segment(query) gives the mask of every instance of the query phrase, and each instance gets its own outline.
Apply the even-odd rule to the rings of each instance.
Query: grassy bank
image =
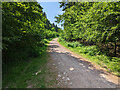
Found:
[[[7,64],[8,65],[3,65],[3,75],[2,79],[3,78],[2,84],[3,86],[1,87],[6,88],[45,88],[47,87],[49,83],[46,83],[46,77],[49,72],[48,67],[46,67],[47,61],[47,60],[49,56],[46,50],[48,45],[47,45],[49,41],[47,40],[45,40],[45,44],[44,46],[39,48],[40,53],[38,57],[30,58],[29,58],[26,60],[22,60],[15,62],[17,61]]]
[[[72,51],[80,55],[85,58],[86,58],[95,63],[99,65],[104,68],[106,68],[107,71],[110,72],[114,73],[115,75],[120,76],[120,72],[119,74],[120,70],[120,66],[119,68],[120,64],[119,61],[120,63],[120,58],[114,57],[110,57],[105,54],[105,52],[101,52],[99,48],[98,47],[94,45],[95,46],[85,46],[76,41],[77,42],[68,42],[61,38],[59,38],[58,41],[59,43],[67,48]]]

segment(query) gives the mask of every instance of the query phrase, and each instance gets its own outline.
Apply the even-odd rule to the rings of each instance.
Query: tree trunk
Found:
[[[116,52],[117,46],[115,41],[114,45],[115,43],[114,52],[115,58],[116,56]]]

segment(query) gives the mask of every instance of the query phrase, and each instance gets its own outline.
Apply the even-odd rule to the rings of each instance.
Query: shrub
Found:
[[[62,37],[59,37],[58,41],[60,42],[65,41]]]
[[[114,71],[120,72],[120,58],[114,57],[111,58],[111,62],[109,66],[109,67]]]
[[[48,40],[46,39],[44,39],[44,43],[48,43]]]
[[[87,46],[82,48],[84,49],[82,51],[80,50],[81,53],[87,54],[92,56],[97,55],[101,54],[100,53],[100,51],[98,47],[96,46]]]
[[[81,45],[80,43],[76,41],[75,43],[74,41],[74,47],[77,47]]]
[[[120,62],[120,58],[114,57],[112,57],[111,61],[114,62]]]
[[[99,60],[105,62],[103,63],[108,63],[110,60],[111,59],[107,56],[103,55],[99,55],[95,57],[99,58],[97,59]]]
[[[73,42],[69,42],[68,41],[67,46],[70,47],[74,48],[74,43]]]
[[[109,66],[109,67],[114,71],[120,72],[120,64],[117,62],[111,62]]]
[[[69,47],[75,48],[78,47],[82,47],[83,45],[76,41],[77,42],[68,42],[67,45]]]

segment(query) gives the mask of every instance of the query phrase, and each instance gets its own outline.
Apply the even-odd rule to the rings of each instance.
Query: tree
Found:
[[[64,30],[64,36],[63,34],[65,40],[70,41],[77,40],[81,40],[84,44],[85,42],[95,44],[99,43],[104,44],[114,43],[114,51],[115,55],[113,56],[116,56],[116,52],[117,44],[118,43],[120,42],[120,36],[119,38],[120,32],[120,8],[118,7],[120,3],[120,2],[80,2],[76,3],[66,2],[61,2],[59,6],[64,8],[62,9],[66,12],[62,14],[64,15],[59,15],[55,17],[57,23],[63,22]]]

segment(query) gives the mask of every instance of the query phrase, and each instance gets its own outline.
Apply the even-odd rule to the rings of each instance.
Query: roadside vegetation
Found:
[[[39,54],[37,57],[32,57],[32,58],[30,57],[26,60],[17,61],[7,64],[7,66],[4,65],[3,68],[4,68],[3,71],[4,72],[3,75],[3,80],[2,82],[3,88],[47,88],[55,86],[56,81],[57,82],[53,76],[54,75],[56,74],[54,73],[52,73],[49,69],[51,68],[47,66],[47,64],[49,61],[49,57],[50,57],[47,51],[47,47],[50,40],[51,40],[53,39],[47,40],[45,38],[44,42],[45,40],[45,45],[43,46],[38,48]],[[48,79],[48,75],[53,79],[50,80]]]
[[[44,88],[47,86],[45,82],[45,78],[47,71],[47,66],[46,68],[47,60],[47,55],[46,50],[48,41],[49,41],[58,36],[58,31],[61,30],[61,29],[57,27],[58,26],[53,23],[51,24],[49,20],[47,18],[45,12],[42,11],[43,8],[36,2],[2,2],[2,36],[3,34],[2,41],[2,78],[3,76],[2,82],[3,88],[22,88],[29,87],[27,88],[35,87]],[[35,74],[37,73],[38,75]]]
[[[61,15],[56,16],[56,22],[58,23],[62,22],[63,27],[64,25],[64,30],[61,31],[60,35],[59,42],[74,51],[86,57],[95,62],[108,69],[108,71],[113,72],[117,75],[119,75],[120,69],[120,26],[120,6],[119,8],[120,2],[70,2],[67,0],[68,2],[60,2],[60,7],[63,8],[64,13]]]
[[[65,41],[64,39],[60,38],[58,40],[59,43],[72,51],[87,59],[99,65],[104,68],[109,72],[111,72],[115,75],[120,76],[120,65],[119,61],[120,63],[120,58],[116,57],[107,56],[107,52],[104,51],[104,52],[100,50],[100,48],[98,46],[94,45],[90,46],[86,46],[82,44],[77,41],[73,42],[75,41],[71,42]]]
[[[46,65],[47,61],[47,55],[46,50],[47,46],[47,45],[40,48],[38,48],[39,53],[41,53],[38,57],[28,58],[25,60],[23,60],[15,61],[3,66],[3,80],[2,85],[3,83],[3,88],[28,88],[26,87],[30,88],[37,87],[41,88],[45,88],[46,87],[45,78],[46,73],[48,72],[47,69]]]

